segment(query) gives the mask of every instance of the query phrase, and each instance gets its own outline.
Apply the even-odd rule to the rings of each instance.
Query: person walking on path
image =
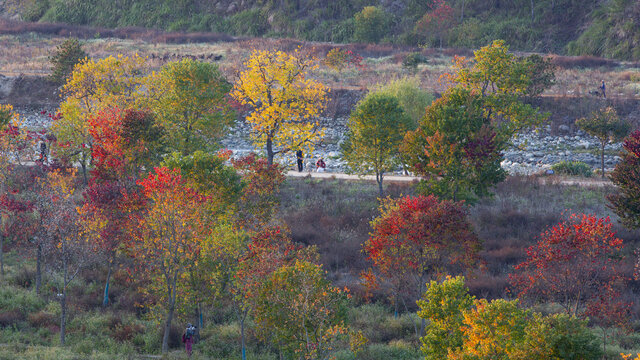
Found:
[[[303,154],[302,150],[297,150],[296,152],[297,162],[298,172],[302,172],[303,170]]]
[[[602,80],[600,88],[601,89],[603,98],[607,99],[606,98],[606,88],[604,80]]]
[[[195,333],[195,327],[190,323],[188,323],[185,332],[182,337],[182,341],[185,345],[185,349],[187,353],[187,354],[190,358],[192,354],[192,345],[194,341]]]
[[[326,167],[326,165],[322,157],[316,162],[316,172],[324,172]]]

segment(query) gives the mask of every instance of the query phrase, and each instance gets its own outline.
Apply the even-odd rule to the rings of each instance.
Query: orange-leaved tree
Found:
[[[147,269],[150,280],[149,287],[144,290],[158,299],[158,304],[164,311],[164,332],[162,344],[162,352],[167,353],[169,334],[175,310],[182,298],[177,295],[188,282],[184,277],[200,250],[209,228],[205,223],[206,219],[207,198],[192,189],[187,187],[178,170],[164,168],[157,168],[146,178],[138,182],[141,187],[142,196],[146,206],[139,212],[133,214],[135,227],[131,229],[131,239],[129,246],[130,253]]]
[[[419,196],[384,200],[380,208],[380,215],[371,222],[373,230],[370,237],[364,244],[364,250],[374,264],[380,279],[387,283],[392,292],[392,299],[397,313],[400,303],[408,310],[422,294],[426,280],[440,273],[449,272],[461,272],[470,267],[476,262],[479,249],[481,244],[467,218],[467,210],[462,202],[442,201],[433,196]],[[415,332],[419,335],[417,327]]]
[[[268,51],[254,50],[245,64],[246,70],[240,73],[231,94],[239,103],[252,107],[252,112],[246,119],[252,127],[252,135],[256,146],[265,148],[269,164],[273,163],[274,156],[299,149],[308,154],[312,153],[316,141],[322,138],[323,132],[316,119],[324,108],[327,98],[328,88],[315,80],[308,78],[309,72],[317,67],[313,59],[308,59],[297,52],[290,54],[280,51]]]
[[[93,140],[91,151],[94,168],[91,172],[91,180],[84,193],[85,202],[80,210],[80,224],[81,230],[96,252],[102,256],[107,265],[107,269],[103,300],[103,306],[108,305],[110,280],[113,269],[118,263],[118,255],[122,244],[128,235],[129,219],[126,193],[139,191],[135,183],[144,173],[159,162],[159,139],[162,131],[155,125],[153,116],[147,112],[132,110],[122,110],[118,108],[109,108],[89,117],[88,130]]]

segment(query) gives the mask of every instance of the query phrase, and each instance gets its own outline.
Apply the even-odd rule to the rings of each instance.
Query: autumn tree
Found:
[[[455,17],[454,10],[443,0],[435,0],[430,4],[430,8],[415,25],[415,32],[424,36],[427,38],[434,38],[438,39],[440,49],[443,45],[443,40],[449,30],[455,26]]]
[[[431,276],[448,272],[459,273],[470,267],[475,261],[481,244],[467,219],[467,211],[463,204],[445,200],[441,201],[433,196],[418,196],[416,197],[405,197],[395,200],[386,198],[380,207],[380,215],[371,222],[372,230],[371,237],[364,243],[364,251],[373,263],[380,279],[384,281],[392,291],[392,299],[397,313],[399,305],[403,305],[407,310],[422,294],[425,282]]]
[[[583,118],[576,120],[576,125],[588,134],[595,137],[599,140],[601,147],[601,177],[605,178],[604,168],[605,164],[604,159],[605,146],[611,142],[619,142],[629,134],[631,127],[629,123],[619,118],[616,111],[612,106],[593,112],[589,118]]]
[[[422,300],[418,302],[421,309],[418,316],[429,320],[425,336],[421,340],[423,344],[422,350],[427,360],[444,359],[452,360],[473,359],[493,360],[497,359],[514,360],[581,359],[597,360],[602,355],[595,336],[587,326],[587,322],[564,314],[544,316],[521,308],[518,301],[475,299],[468,294],[468,290],[464,285],[464,277],[448,278],[441,283],[431,282]]]
[[[208,200],[196,191],[186,186],[178,170],[158,168],[146,178],[139,181],[145,206],[142,212],[131,214],[138,225],[132,229],[129,251],[138,261],[146,267],[151,283],[147,291],[159,299],[158,305],[164,309],[164,332],[162,344],[162,352],[167,353],[169,334],[176,308],[185,299],[177,296],[185,282],[183,278],[187,268],[198,254],[209,229],[204,222],[203,203]]]
[[[345,297],[342,290],[335,287],[328,281],[322,267],[307,261],[296,260],[294,264],[280,267],[271,274],[260,289],[254,315],[255,321],[261,337],[270,340],[282,351],[288,354],[309,359],[325,359],[330,348],[330,339],[338,335],[346,334],[347,330],[343,324],[345,315],[343,301]]]
[[[267,301],[260,295],[268,278],[279,268],[292,265],[297,260],[317,261],[317,254],[314,247],[304,248],[292,242],[287,228],[283,228],[276,226],[265,226],[251,236],[250,241],[239,248],[235,246],[235,251],[227,251],[220,254],[225,261],[221,261],[228,279],[228,289],[236,315],[240,324],[242,357],[246,360],[245,331],[247,317],[255,311],[259,301]],[[267,328],[263,336],[268,337]]]
[[[422,343],[422,350],[426,360],[436,360],[445,359],[450,351],[455,351],[461,348],[464,341],[463,322],[464,318],[463,312],[469,310],[473,305],[475,297],[468,294],[468,289],[465,284],[462,276],[452,278],[448,276],[443,282],[432,281],[428,284],[425,292],[417,303],[419,307],[418,316],[429,321],[424,336],[420,339]]]
[[[625,141],[623,146],[625,151],[622,161],[618,163],[610,176],[612,181],[617,187],[617,192],[609,196],[610,206],[620,218],[623,223],[630,228],[640,228],[640,131],[634,131]]]
[[[592,306],[595,302],[603,299],[602,295],[609,288],[619,289],[624,280],[621,269],[622,263],[621,251],[623,246],[622,240],[615,236],[609,218],[598,218],[592,215],[575,215],[540,234],[539,242],[527,249],[527,259],[515,267],[515,271],[509,276],[511,285],[521,299],[533,301],[551,301],[560,304],[568,315],[585,316],[585,310]],[[608,307],[612,309],[621,298],[605,297],[608,302]]]
[[[123,109],[115,107],[101,110],[96,114],[88,117],[88,133],[92,140],[91,155],[93,162],[92,178],[98,181],[116,180],[122,182],[136,182],[144,173],[149,171],[160,163],[164,152],[164,146],[162,139],[165,131],[151,112],[131,109]]]
[[[46,177],[39,179],[40,185],[40,191],[34,205],[41,227],[37,233],[44,241],[42,249],[48,268],[60,275],[51,279],[56,287],[56,295],[61,307],[60,324],[60,344],[65,345],[67,312],[68,308],[67,298],[69,285],[75,278],[83,267],[89,265],[92,258],[84,238],[80,236],[77,225],[78,214],[75,201],[73,196],[75,191],[76,173],[75,169],[70,171],[55,170],[47,173]]]
[[[373,172],[376,176],[380,197],[383,197],[383,182],[384,174],[392,171],[400,165],[399,152],[399,147],[407,130],[411,128],[411,119],[407,116],[396,98],[388,95],[374,93],[368,95],[356,106],[347,123],[349,130],[342,146],[342,150],[350,172],[354,172],[364,175]]]
[[[90,181],[84,193],[85,202],[80,209],[80,229],[97,254],[101,254],[107,267],[103,299],[103,306],[108,306],[110,282],[113,269],[117,267],[122,246],[128,235],[129,223],[127,193],[138,192],[136,181],[141,178],[146,171],[151,169],[160,162],[160,139],[162,132],[151,113],[134,110],[122,110],[118,108],[108,108],[88,117],[88,132],[93,142],[91,157],[94,158]]]
[[[258,231],[269,223],[274,218],[278,211],[280,202],[279,195],[280,187],[286,179],[283,171],[283,167],[277,164],[270,164],[266,159],[258,157],[252,153],[242,158],[232,160],[233,167],[242,175],[243,189],[237,203],[237,209],[236,213],[238,225],[250,232]]]
[[[283,155],[290,151],[299,149],[308,154],[312,153],[315,142],[322,137],[323,132],[315,118],[321,114],[327,100],[328,89],[320,83],[308,78],[310,72],[317,67],[312,59],[305,58],[299,53],[288,54],[280,51],[269,52],[269,51],[254,50],[244,65],[247,69],[240,73],[231,94],[240,104],[249,106],[253,109],[246,119],[252,128],[252,136],[256,146],[265,148],[269,164],[273,164],[274,155]]]
[[[185,156],[197,150],[215,149],[223,136],[227,127],[232,124],[235,119],[235,113],[230,105],[228,96],[231,86],[215,64],[186,59],[181,61],[167,64],[149,80],[151,106],[165,130],[166,142],[172,151],[179,151]]]
[[[62,89],[64,100],[60,105],[59,114],[53,121],[52,130],[57,139],[58,154],[80,163],[83,173],[85,184],[88,183],[87,168],[91,160],[93,140],[89,132],[89,118],[98,114],[99,111],[112,107],[118,107],[122,109],[134,108],[138,107],[143,99],[141,88],[146,82],[144,76],[147,72],[146,59],[136,56],[130,58],[119,55],[115,57],[111,56],[98,61],[87,59],[75,67],[73,72]]]
[[[200,151],[196,151],[191,154],[185,156],[179,153],[175,152],[165,157],[162,162],[162,166],[172,169],[178,169],[183,179],[188,186],[202,194],[212,198],[208,203],[212,212],[222,212],[235,206],[239,200],[244,194],[246,186],[242,181],[242,175],[238,173],[234,167],[225,164],[229,159],[228,153],[220,152],[215,154],[207,153]]]
[[[505,148],[505,142],[499,136],[489,120],[485,117],[482,107],[482,98],[478,95],[463,89],[452,89],[446,95],[435,101],[427,110],[424,118],[416,130],[406,135],[402,147],[403,154],[411,169],[424,177],[420,185],[421,192],[449,199],[473,201],[489,194],[490,188],[504,179],[507,175],[500,165],[502,159],[501,150]]]
[[[495,41],[490,45],[476,51],[473,62],[456,57],[454,66],[456,72],[447,76],[453,86],[427,109],[427,113],[416,131],[408,133],[403,146],[403,152],[413,171],[425,177],[424,191],[455,199],[462,198],[472,199],[489,194],[488,190],[495,184],[503,180],[505,175],[499,164],[511,138],[519,131],[540,124],[548,115],[538,113],[537,109],[523,102],[521,98],[529,93],[533,75],[528,64],[509,52],[503,41]]]

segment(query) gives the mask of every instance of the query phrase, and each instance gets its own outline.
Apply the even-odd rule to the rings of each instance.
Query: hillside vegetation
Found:
[[[580,55],[596,55],[626,60],[640,60],[640,28],[637,23],[640,13],[640,3],[634,0],[512,0],[428,0],[352,0],[344,1],[322,0],[217,0],[213,1],[197,0],[30,0],[24,1],[6,0],[3,11],[9,15],[18,15],[29,21],[56,22],[111,27],[138,26],[176,31],[217,32],[248,36],[293,37],[306,40],[340,42],[378,42],[399,44],[477,48],[495,39],[504,39],[515,50],[547,52]]]

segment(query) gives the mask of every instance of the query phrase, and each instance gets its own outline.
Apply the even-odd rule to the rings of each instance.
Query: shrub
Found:
[[[593,172],[590,166],[583,162],[577,161],[571,161],[573,162],[566,161],[562,161],[557,163],[552,166],[552,170],[556,173],[563,175],[575,176],[592,177]]]
[[[402,66],[408,69],[410,69],[414,71],[416,70],[418,65],[420,64],[427,63],[427,60],[423,55],[418,52],[412,52],[407,55],[404,59],[402,63]]]
[[[6,327],[15,325],[19,322],[25,319],[22,313],[18,310],[11,310],[9,311],[0,312],[0,327]]]
[[[0,286],[0,309],[7,312],[13,310],[17,310],[23,313],[31,313],[39,311],[45,306],[45,302],[33,292],[24,289],[11,286]]]
[[[52,65],[52,72],[50,76],[51,80],[57,83],[61,83],[65,82],[69,75],[72,73],[74,66],[87,57],[87,53],[83,50],[81,45],[77,38],[69,38],[59,45],[57,47],[53,55],[49,57],[49,60]]]
[[[53,314],[41,311],[34,313],[30,313],[28,316],[28,322],[34,327],[40,328],[41,327],[48,327],[56,324],[58,320]]]

